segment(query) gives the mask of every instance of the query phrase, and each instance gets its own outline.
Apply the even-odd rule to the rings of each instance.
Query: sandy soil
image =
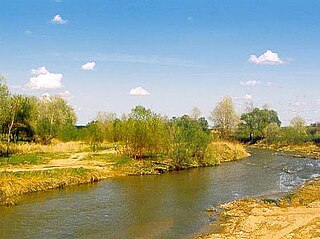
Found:
[[[290,196],[278,201],[276,205],[252,199],[243,199],[222,205],[223,210],[217,223],[221,226],[222,230],[212,235],[205,237],[206,238],[263,238],[267,239],[286,238],[320,238],[320,180],[315,180],[303,186]]]

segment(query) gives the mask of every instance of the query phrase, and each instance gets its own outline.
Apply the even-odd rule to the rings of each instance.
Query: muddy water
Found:
[[[273,155],[268,151],[254,150],[251,157],[241,161],[226,163],[218,167],[195,169],[164,174],[157,176],[126,177],[107,180],[93,185],[77,186],[64,189],[24,196],[20,204],[13,207],[0,207],[0,238],[122,238],[196,238],[198,234],[208,233],[210,229],[209,223],[214,220],[213,216],[208,214],[205,209],[242,197],[248,197],[275,194],[288,191],[301,184],[306,180],[320,175],[320,160],[302,159]],[[282,170],[286,166],[286,172]]]

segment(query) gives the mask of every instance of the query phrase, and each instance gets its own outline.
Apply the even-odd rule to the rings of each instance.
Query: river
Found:
[[[243,197],[254,197],[264,195],[272,195],[291,190],[311,178],[320,176],[320,160],[305,159],[274,155],[265,150],[252,150],[252,156],[240,161],[225,163],[217,167],[200,168],[151,176],[134,176],[110,179],[91,185],[75,186],[59,190],[35,193],[23,196],[19,205],[11,207],[0,207],[0,239],[13,238],[71,238],[117,238],[146,238],[150,239],[167,238],[197,238],[198,235],[208,233],[211,229],[210,224],[215,218],[206,212],[207,208],[211,207]],[[291,173],[282,170],[285,166]]]

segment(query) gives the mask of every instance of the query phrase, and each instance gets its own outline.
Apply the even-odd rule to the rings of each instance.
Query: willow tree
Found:
[[[255,108],[250,111],[241,115],[241,122],[239,126],[240,129],[243,133],[248,135],[251,142],[258,138],[263,138],[265,135],[265,130],[268,125],[272,123],[275,123],[279,128],[281,124],[281,121],[279,120],[277,112],[273,110]]]
[[[284,128],[282,131],[283,140],[289,144],[303,144],[307,139],[307,130],[306,123],[304,119],[298,116],[296,117],[294,117],[290,122],[290,126]]]
[[[221,137],[224,138],[229,138],[234,132],[239,122],[239,118],[235,111],[234,105],[231,97],[224,97],[216,106],[211,113],[210,118],[214,123],[214,128],[219,131]]]
[[[151,154],[157,154],[161,153],[166,150],[167,130],[166,125],[166,121],[161,115],[157,114],[146,108],[142,106],[137,106],[133,108],[129,114],[122,117],[120,122],[119,120],[115,121],[115,128],[114,132],[118,135],[116,138],[120,139],[123,143],[124,149],[124,153],[128,156],[133,157],[136,159],[140,159]]]
[[[177,165],[177,166],[181,166],[192,163],[193,161],[200,162],[203,160],[205,152],[210,140],[210,132],[208,128],[208,124],[204,118],[194,119],[187,115],[177,118],[176,117],[172,118],[170,122],[171,127],[172,143],[172,150],[170,155]]]
[[[45,144],[49,144],[53,138],[55,138],[58,134],[61,131],[65,128],[75,124],[76,120],[76,116],[72,107],[62,98],[57,96],[51,97],[46,97],[42,99],[38,102],[36,119],[34,125],[35,131],[38,138],[41,142]]]

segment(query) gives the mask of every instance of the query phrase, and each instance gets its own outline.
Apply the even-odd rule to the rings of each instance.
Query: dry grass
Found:
[[[15,197],[22,194],[53,189],[77,184],[88,183],[109,177],[128,175],[157,174],[171,171],[176,169],[172,160],[165,158],[153,158],[142,160],[135,160],[125,157],[117,156],[109,150],[105,150],[98,153],[92,153],[87,155],[84,161],[74,160],[75,163],[83,162],[83,164],[71,165],[72,167],[62,167],[59,169],[52,169],[48,167],[44,170],[33,170],[29,166],[26,171],[16,172],[8,170],[0,173],[0,204],[10,204]],[[37,164],[42,163],[44,166],[48,162],[58,158],[58,160],[66,158],[69,159],[71,155],[81,154],[89,149],[87,144],[80,142],[70,142],[64,143],[58,142],[54,142],[50,145],[30,144],[20,144],[16,146],[20,154],[10,157],[7,161],[3,160],[2,165],[11,164],[10,169],[14,166],[20,168],[26,164]],[[206,164],[196,165],[191,165],[190,167],[196,166],[215,165],[225,161],[237,160],[249,156],[242,144],[231,142],[215,142],[210,145],[210,153],[214,161]],[[86,167],[88,161],[105,163],[94,168]],[[40,165],[31,165],[35,169],[39,169]]]
[[[249,156],[249,154],[245,149],[243,145],[237,142],[221,141],[217,141],[219,142],[214,142],[209,145],[205,155],[206,161],[208,161],[208,163],[215,164],[219,164],[222,162],[232,161],[242,159]]]
[[[46,171],[37,171],[21,172],[17,173],[9,172],[0,173],[0,205],[6,205],[15,203],[14,197],[22,194],[35,192],[38,191],[44,191],[57,188],[61,188],[65,187],[69,185],[74,185],[86,183],[91,183],[108,177],[115,176],[108,171],[101,171],[91,170],[80,168],[75,169],[58,169]]]
[[[51,144],[47,145],[40,144],[36,143],[26,143],[12,144],[11,147],[13,151],[19,153],[17,154],[22,154],[45,153],[53,153],[57,152],[72,153],[86,151],[90,150],[87,144],[83,142],[73,141],[69,142],[65,142],[53,141]]]
[[[265,149],[275,150],[285,155],[290,155],[298,157],[305,157],[317,159],[320,159],[320,147],[312,143],[307,143],[300,145],[283,145],[282,143],[274,144],[269,145],[262,142],[260,142],[250,147],[267,148]]]

